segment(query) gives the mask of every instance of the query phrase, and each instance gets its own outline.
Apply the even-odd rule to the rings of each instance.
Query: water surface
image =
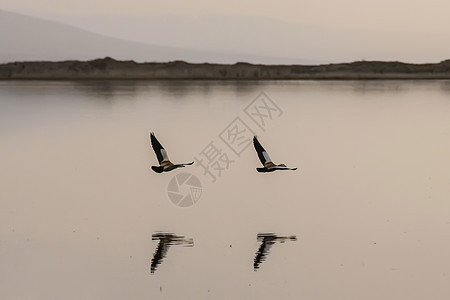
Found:
[[[59,82],[3,81],[0,88],[0,299],[377,299],[448,299],[450,268],[450,85],[448,81],[364,81],[328,82],[306,81],[269,82],[161,81],[152,82],[126,81]],[[197,165],[157,175],[149,167],[158,163],[147,138],[150,131],[154,131],[174,162],[187,162],[199,157],[211,142],[233,161],[214,181]],[[261,165],[252,146],[237,155],[220,138],[236,119],[254,132],[275,162],[298,167],[297,171],[260,174],[254,169]],[[195,175],[202,184],[201,196],[193,206],[181,208],[170,201],[167,191],[169,182],[177,175],[185,172]],[[149,272],[158,242],[151,239],[154,232],[170,232],[193,239],[194,247],[172,246],[154,274]],[[244,111],[263,91],[279,108],[261,129]],[[252,266],[259,245],[257,234],[266,232],[297,237],[296,241],[274,244],[256,273]]]

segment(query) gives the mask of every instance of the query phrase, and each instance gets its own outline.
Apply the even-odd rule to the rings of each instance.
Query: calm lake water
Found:
[[[450,81],[245,82],[185,81],[135,82],[13,82],[0,82],[0,299],[397,299],[450,299]],[[159,241],[152,241],[152,234],[159,231],[170,232],[193,240],[194,247],[171,246],[165,259],[151,275],[150,266]],[[154,131],[173,162],[197,161],[194,165],[158,175],[149,168],[158,163],[147,136]],[[260,163],[249,139],[255,133],[275,163],[285,163],[299,170],[263,174],[255,172]],[[275,244],[256,272],[253,268],[253,260],[259,247],[256,234],[269,232],[284,236],[295,235],[298,240]],[[171,198],[173,194],[192,195],[190,203],[179,203]],[[199,184],[182,184],[183,175],[198,179]]]

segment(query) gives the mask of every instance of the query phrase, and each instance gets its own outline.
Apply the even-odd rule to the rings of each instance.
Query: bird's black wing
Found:
[[[163,259],[167,254],[168,249],[171,244],[165,239],[163,238],[162,237],[159,241],[157,248],[153,256],[153,258],[151,264],[151,273],[154,273],[156,270],[157,266],[161,263]]]
[[[159,163],[161,164],[161,162],[165,160],[165,157],[163,155],[163,151],[165,154],[165,150],[163,147],[160,143],[155,136],[153,132],[150,134],[150,138],[153,149],[157,157]]]
[[[256,254],[254,261],[254,270],[255,272],[258,268],[259,270],[259,265],[264,261],[265,261],[267,255],[271,247],[274,243],[274,241],[273,240],[269,240],[265,238],[262,241],[260,246]]]
[[[253,141],[254,146],[262,165],[265,165],[266,162],[270,161],[270,159],[267,153],[267,152],[258,141],[256,136],[254,136]]]
[[[169,247],[173,245],[179,245],[189,247],[193,247],[194,245],[193,239],[187,239],[183,236],[178,236],[172,233],[159,232],[152,234],[152,240],[159,240],[159,242],[152,259],[150,272],[154,273],[159,264],[161,264],[164,258],[166,257]]]

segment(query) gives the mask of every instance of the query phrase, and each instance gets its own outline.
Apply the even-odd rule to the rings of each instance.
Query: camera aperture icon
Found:
[[[170,181],[168,185],[168,196],[171,201],[177,206],[182,207],[189,207],[193,205],[200,199],[202,192],[202,188],[200,180],[194,175],[189,173],[180,173],[173,177]]]

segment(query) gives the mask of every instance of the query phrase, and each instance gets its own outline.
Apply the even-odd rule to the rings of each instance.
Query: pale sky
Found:
[[[82,0],[78,1],[68,0],[0,0],[0,8],[20,12],[33,12],[37,14],[70,14],[74,15],[97,14],[117,14],[122,15],[145,14],[165,14],[169,13],[190,16],[209,14],[233,14],[267,16],[277,19],[297,23],[304,23],[329,27],[361,29],[377,29],[386,30],[395,29],[404,31],[421,32],[450,33],[450,18],[448,18],[449,2],[442,0],[419,1],[415,0],[383,0],[375,1],[353,0],[330,0],[322,1],[302,0],[298,1],[290,0],[284,0],[265,2],[254,0],[234,0],[220,1],[198,0],[193,1],[175,0],[156,1],[150,0],[132,0],[126,1],[120,0]]]
[[[252,0],[236,0],[218,1],[196,0],[192,1],[172,0],[161,1],[149,0],[78,0],[0,0],[0,9],[43,18],[74,26],[105,36],[154,45],[229,53],[270,56],[279,64],[283,58],[290,63],[319,63],[363,60],[395,60],[420,63],[441,61],[449,58],[450,48],[450,19],[448,15],[450,3],[440,0],[419,1],[415,0],[384,0],[376,1],[354,0],[326,0],[322,1],[302,0],[283,0],[267,2]],[[221,61],[216,57],[210,59],[202,55],[202,61]],[[274,63],[270,60],[250,60],[254,62]],[[249,60],[240,56],[230,61]],[[28,47],[32,53],[37,53],[33,47]],[[12,37],[7,31],[4,39]],[[138,56],[129,59],[139,60]],[[18,43],[10,43],[11,47]],[[10,49],[10,53],[18,53]]]

